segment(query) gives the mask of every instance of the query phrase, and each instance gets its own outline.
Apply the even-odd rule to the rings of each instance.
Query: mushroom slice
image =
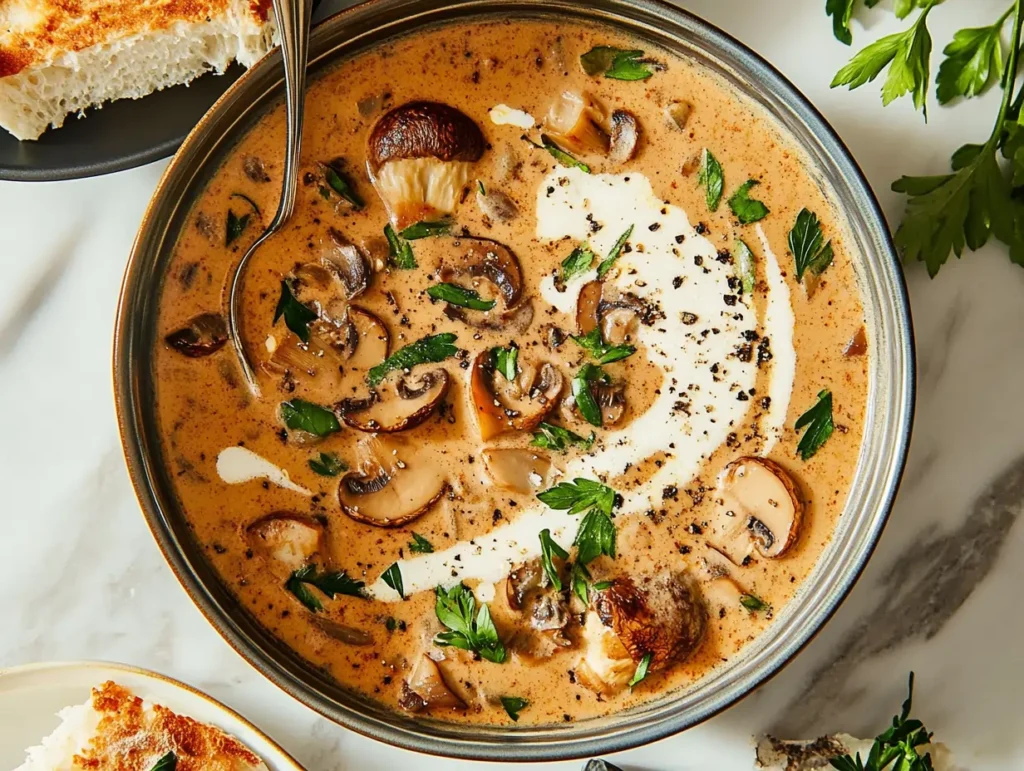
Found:
[[[621,294],[598,281],[591,281],[582,287],[577,303],[576,314],[576,323],[579,334],[584,335],[591,333],[595,328],[600,328],[603,340],[612,345],[618,345],[635,337],[640,323],[651,319],[651,310],[641,299],[630,293]]]
[[[852,358],[862,356],[867,352],[867,340],[865,327],[861,326],[849,342],[844,350],[843,354],[845,358]]]
[[[552,586],[544,570],[540,559],[534,559],[513,569],[506,580],[506,598],[511,609],[520,611],[527,623],[513,637],[516,652],[535,658],[547,658],[559,650],[571,646],[572,642],[565,632],[572,617],[569,610],[568,583],[563,565],[563,590],[557,590]]]
[[[693,106],[690,102],[684,101],[677,101],[669,104],[665,111],[666,116],[671,124],[676,128],[682,130],[686,128],[693,110]]]
[[[613,111],[611,118],[611,138],[609,160],[617,164],[624,164],[635,156],[639,145],[641,131],[639,121],[632,113],[621,109]]]
[[[346,400],[340,403],[337,408],[345,425],[356,430],[373,433],[394,433],[416,427],[425,421],[443,401],[449,389],[450,379],[446,371],[441,368],[413,374],[402,374],[397,380],[393,379],[384,384],[368,398],[360,400]]]
[[[635,673],[637,665],[612,629],[602,624],[596,614],[588,612],[582,634],[583,655],[575,668],[576,677],[584,686],[598,693],[609,694],[624,688]]]
[[[437,663],[424,653],[419,658],[408,679],[403,682],[402,691],[398,701],[400,707],[411,712],[421,712],[432,708],[452,710],[465,710],[466,704],[447,685]]]
[[[548,485],[552,470],[551,460],[546,456],[528,449],[508,448],[489,448],[482,451],[482,455],[485,467],[490,478],[498,487],[520,493],[527,494],[534,493]]]
[[[353,244],[339,231],[333,227],[328,229],[328,238],[324,241],[321,256],[322,264],[332,272],[344,288],[346,300],[351,300],[366,290],[369,284],[371,270],[368,261],[360,248]]]
[[[527,596],[540,588],[547,581],[540,559],[535,559],[518,566],[511,571],[506,581],[506,598],[509,605],[513,610],[522,610],[525,604]]]
[[[537,367],[531,366],[522,366],[519,376],[513,381],[509,381],[496,373],[490,351],[486,350],[478,354],[472,367],[471,392],[482,440],[486,441],[506,431],[533,431],[556,405],[563,386],[564,379],[556,367],[546,362]]]
[[[584,336],[592,332],[600,323],[599,311],[603,292],[603,283],[596,280],[587,283],[582,287],[577,301],[576,314],[576,323],[579,334]]]
[[[610,630],[633,663],[629,674],[645,656],[651,655],[649,671],[658,671],[689,656],[698,646],[704,635],[707,619],[707,612],[694,584],[686,573],[666,570],[657,573],[613,579],[607,588],[593,592],[592,603],[596,617],[602,625]],[[584,657],[592,676],[600,682],[599,689],[621,687],[621,670],[624,663],[619,650],[612,644],[604,633],[588,635],[585,628],[584,634],[588,647]]]
[[[607,310],[601,317],[601,327],[603,340],[610,345],[619,345],[635,339],[639,326],[639,319],[636,311],[632,308],[618,307]]]
[[[370,525],[387,528],[397,527],[410,523],[426,513],[442,497],[448,486],[440,471],[427,460],[414,460],[407,462],[398,457],[399,450],[375,439],[368,445],[373,448],[357,470],[344,475],[339,482],[339,500],[343,512],[354,520]]]
[[[315,520],[285,512],[277,512],[268,515],[250,524],[245,531],[246,541],[251,549],[269,562],[272,572],[286,576],[310,563],[316,556],[324,554],[324,526]]]
[[[500,190],[488,190],[484,192],[478,189],[476,195],[476,201],[482,213],[491,220],[503,223],[512,222],[518,215],[518,208],[509,196]]]
[[[720,520],[728,523],[717,528],[714,544],[737,564],[742,564],[752,545],[764,558],[774,559],[783,556],[797,540],[803,513],[803,504],[794,481],[778,464],[764,458],[744,457],[732,462],[725,469],[719,482],[722,507]]]
[[[480,159],[485,149],[485,140],[477,124],[465,114],[450,106],[435,102],[411,102],[391,110],[379,119],[371,132],[368,149],[368,165],[371,181],[383,201],[396,228],[400,230],[421,221],[442,218],[453,212],[471,175],[471,165]]]
[[[586,153],[606,154],[609,149],[610,139],[604,128],[606,117],[604,111],[597,101],[589,94],[576,91],[566,91],[561,94],[552,105],[545,119],[545,124],[552,139],[557,143],[572,151]]]
[[[221,349],[227,340],[227,329],[223,318],[219,314],[208,313],[199,315],[191,320],[187,326],[170,334],[165,337],[166,344],[180,353],[190,358],[200,358],[210,355]]]
[[[313,623],[328,636],[347,645],[358,646],[372,645],[374,641],[372,635],[364,631],[338,622],[324,616],[311,614]]]
[[[390,351],[390,335],[384,322],[374,314],[358,306],[349,305],[347,319],[353,330],[351,338],[352,347],[348,360],[348,366],[361,370],[368,369],[378,364],[386,358]]]
[[[474,279],[485,279],[496,287],[507,311],[516,307],[522,298],[523,288],[522,272],[519,261],[513,252],[507,247],[495,241],[476,238],[461,238],[453,243],[458,248],[464,249],[453,261],[442,267],[440,272],[442,280],[466,277]]]

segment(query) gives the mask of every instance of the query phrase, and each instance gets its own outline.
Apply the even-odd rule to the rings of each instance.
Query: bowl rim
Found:
[[[158,219],[172,183],[192,165],[200,169],[211,155],[196,160],[192,153],[224,109],[246,91],[249,83],[280,66],[279,52],[272,52],[231,86],[190,133],[164,173],[147,208],[129,258],[119,298],[113,349],[113,377],[119,432],[132,485],[154,539],[182,587],[210,623],[240,656],[289,695],[327,718],[357,733],[404,749],[460,759],[529,762],[573,759],[621,751],[661,740],[700,723],[725,710],[771,679],[811,642],[838,609],[860,577],[889,518],[906,463],[915,410],[916,372],[913,326],[906,283],[885,216],[862,171],[843,141],[805,95],[773,66],[735,38],[693,14],[662,0],[475,0],[365,0],[328,18],[313,32],[311,66],[324,65],[353,39],[345,28],[359,20],[376,29],[395,27],[402,15],[386,17],[381,11],[429,16],[456,10],[470,16],[557,8],[571,12],[575,20],[624,25],[640,16],[650,20],[665,20],[699,38],[710,49],[760,78],[760,85],[779,98],[801,120],[827,153],[858,207],[858,213],[878,250],[873,256],[893,297],[897,339],[888,341],[901,377],[888,385],[895,393],[896,418],[884,417],[894,437],[881,489],[876,492],[874,515],[860,547],[838,585],[832,585],[810,625],[780,651],[771,654],[746,681],[689,716],[663,715],[657,722],[586,737],[535,740],[544,730],[485,732],[486,740],[424,732],[433,722],[376,719],[318,693],[239,629],[239,621],[209,596],[211,589],[195,572],[161,510],[142,448],[138,414],[139,380],[135,366],[133,312],[143,262]],[[316,42],[330,36],[334,41],[318,57]],[[237,134],[238,118],[221,132],[221,138]],[[592,723],[603,723],[635,713],[629,710]],[[861,445],[858,476],[864,463],[865,437]],[[249,105],[263,98],[256,92]],[[381,14],[379,24],[368,19]]]

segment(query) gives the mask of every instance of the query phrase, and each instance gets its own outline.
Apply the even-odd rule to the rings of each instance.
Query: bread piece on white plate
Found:
[[[756,750],[756,769],[766,769],[770,771],[815,771],[832,768],[830,760],[838,756],[859,754],[862,760],[866,761],[874,743],[871,739],[860,739],[847,734],[832,734],[814,740],[784,741],[768,736],[760,738]],[[930,754],[935,771],[962,771],[953,760],[952,754],[944,744],[938,743],[921,746],[918,751],[922,756],[926,752]]]
[[[248,68],[275,45],[276,31],[271,16],[271,0],[76,0],[0,0],[0,125],[21,140],[37,139],[49,126],[60,127],[67,116],[115,99],[140,98],[165,87],[186,83],[211,70],[221,73],[235,60]]]
[[[174,763],[165,762],[164,768],[174,768],[178,771],[269,771],[263,761],[235,738],[215,727],[178,714],[160,705],[143,700],[116,683],[109,681],[92,690],[91,699],[84,704],[64,708],[58,714],[62,722],[40,745],[28,749],[26,761],[14,771],[152,771],[163,758],[173,755]]]

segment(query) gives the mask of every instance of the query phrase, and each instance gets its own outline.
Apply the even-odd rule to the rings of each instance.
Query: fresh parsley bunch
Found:
[[[1024,0],[1015,0],[1008,9],[988,26],[960,30],[943,50],[944,57],[935,77],[936,97],[940,104],[976,97],[997,85],[1005,91],[989,137],[983,143],[966,145],[953,152],[950,173],[923,177],[901,177],[891,188],[908,196],[904,218],[894,238],[906,261],[923,261],[933,278],[952,253],[959,258],[966,247],[977,251],[993,237],[1008,246],[1010,260],[1024,267],[1024,206],[1021,193],[1024,188],[1024,87],[1018,88],[1018,69],[1024,21]],[[930,59],[933,45],[928,26],[929,14],[946,0],[895,0],[893,10],[900,20],[915,15],[908,29],[879,39],[855,55],[833,80],[832,87],[847,86],[853,90],[887,73],[881,89],[884,105],[909,94],[927,119],[928,92],[932,82]],[[852,44],[851,19],[861,0],[826,0],[826,13],[832,17],[835,37],[847,45]],[[874,8],[881,0],[863,0],[867,8]],[[1010,21],[1009,40],[1003,37]]]

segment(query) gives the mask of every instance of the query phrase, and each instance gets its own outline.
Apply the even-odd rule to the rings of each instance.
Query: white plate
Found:
[[[159,674],[124,665],[102,662],[57,662],[26,665],[0,670],[0,769],[14,769],[23,761],[25,748],[37,744],[60,724],[55,712],[66,706],[84,703],[89,698],[91,688],[111,679],[140,697],[162,705],[176,712],[213,725],[234,736],[264,760],[270,771],[303,771],[302,767],[272,740],[244,718],[208,696],[186,685]]]

